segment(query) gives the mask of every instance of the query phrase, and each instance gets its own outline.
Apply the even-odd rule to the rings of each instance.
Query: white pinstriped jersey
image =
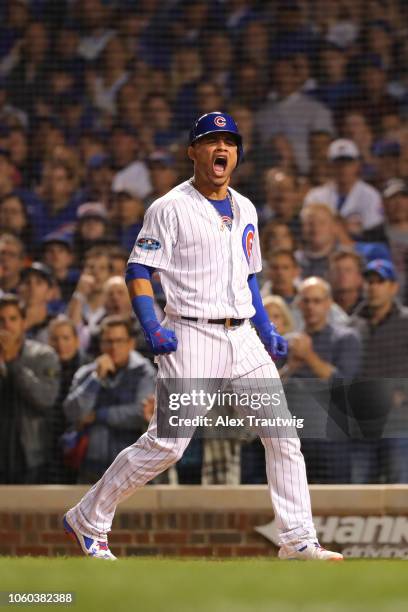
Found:
[[[201,194],[197,191],[189,180],[177,186],[164,196],[153,202],[146,212],[143,226],[129,258],[129,263],[141,263],[160,270],[161,281],[166,298],[165,314],[207,318],[251,318],[255,313],[247,280],[249,274],[256,273],[262,269],[256,210],[251,201],[233,189],[229,189],[233,203],[233,220],[231,232],[226,228],[214,206]]]

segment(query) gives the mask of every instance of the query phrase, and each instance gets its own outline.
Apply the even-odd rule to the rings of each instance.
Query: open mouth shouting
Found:
[[[223,176],[227,167],[228,159],[227,161],[227,156],[222,155],[218,154],[215,158],[213,162],[213,171],[215,175],[220,177]]]

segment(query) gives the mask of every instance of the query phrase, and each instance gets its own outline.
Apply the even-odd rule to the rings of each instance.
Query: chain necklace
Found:
[[[231,224],[230,230],[232,229],[232,225],[235,211],[234,202],[231,194],[229,190],[227,188],[227,196],[229,200],[231,208],[231,216],[232,214],[230,226]],[[224,222],[224,218],[222,216],[221,219],[221,231],[223,231],[227,224]]]
[[[231,208],[232,217],[231,222],[231,226],[232,228],[232,224],[235,213],[235,207],[233,199],[231,194],[229,190],[227,188],[227,196],[229,200]],[[221,222],[220,231],[224,231],[226,224],[223,218],[220,214],[215,207],[213,207],[218,216],[221,218]],[[201,193],[196,187],[194,183],[194,178],[191,178],[189,181],[196,191],[202,195]]]

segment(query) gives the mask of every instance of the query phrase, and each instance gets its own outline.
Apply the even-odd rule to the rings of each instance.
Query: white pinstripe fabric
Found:
[[[250,392],[265,390],[265,385],[271,394],[281,386],[276,368],[249,322],[229,330],[218,324],[201,324],[189,321],[169,319],[164,324],[174,330],[179,340],[179,349],[174,353],[159,357],[159,378],[223,379],[233,387]],[[189,442],[187,438],[158,439],[157,434],[156,414],[154,415],[147,431],[137,442],[120,453],[101,479],[93,486],[76,506],[68,512],[69,520],[85,535],[104,540],[110,529],[117,505],[180,458]],[[298,437],[282,437],[264,427],[258,431],[265,448],[269,488],[282,543],[305,537],[315,538],[304,462]],[[285,403],[278,412],[282,416],[287,410]],[[193,415],[200,413],[198,408]]]

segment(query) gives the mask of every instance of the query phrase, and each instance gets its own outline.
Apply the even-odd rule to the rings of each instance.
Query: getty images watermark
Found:
[[[192,389],[187,392],[173,392],[168,394],[168,409],[173,412],[168,416],[168,425],[173,428],[188,427],[238,428],[251,427],[259,427],[282,428],[293,427],[297,429],[303,429],[304,419],[290,414],[286,409],[286,402],[282,414],[276,414],[282,407],[283,389],[273,393],[264,392],[260,393],[254,392],[249,393],[224,391],[218,390],[211,392],[203,390]],[[234,409],[239,415],[221,413],[223,409]]]

